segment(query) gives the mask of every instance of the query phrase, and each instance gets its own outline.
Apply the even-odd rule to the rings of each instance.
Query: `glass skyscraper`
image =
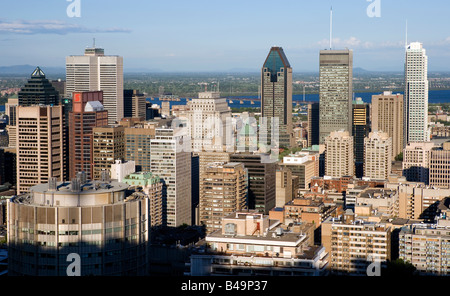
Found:
[[[270,125],[274,118],[278,118],[279,126],[279,145],[288,148],[293,146],[292,107],[292,69],[286,55],[281,47],[272,47],[266,59],[262,68],[261,85],[261,91],[262,117],[267,118],[268,122],[267,137],[271,138],[271,132]]]
[[[353,52],[347,49],[345,50],[326,50],[320,51],[320,56],[319,60],[320,64],[320,89],[319,93],[320,97],[320,118],[319,125],[320,133],[319,138],[320,144],[324,144],[324,140],[331,132],[338,131],[345,131],[352,132],[352,99],[353,87],[352,83],[353,73]]]

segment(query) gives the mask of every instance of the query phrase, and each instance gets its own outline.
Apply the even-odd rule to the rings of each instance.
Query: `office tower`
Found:
[[[410,263],[416,268],[420,275],[431,275],[448,276],[450,273],[450,252],[448,252],[450,239],[450,222],[448,216],[440,219],[435,223],[431,224],[414,224],[405,226],[400,229],[399,236],[399,258]]]
[[[146,117],[146,98],[144,94],[140,94],[138,90],[125,89],[127,90],[124,90],[124,112],[123,116],[124,118],[131,117],[143,118],[144,120]]]
[[[149,200],[149,214],[150,226],[153,227],[161,226],[163,222],[162,217],[163,209],[162,211],[163,204],[162,206],[163,183],[160,177],[156,176],[149,172],[136,172],[130,174],[123,179],[123,182],[129,185],[129,190],[141,188],[143,193],[146,194]]]
[[[360,178],[363,174],[364,158],[364,144],[365,138],[369,135],[370,129],[370,105],[363,102],[361,98],[356,98],[352,105],[352,134],[354,142],[355,173],[355,176]]]
[[[4,180],[7,184],[8,183],[17,188],[17,169],[16,171],[17,163],[17,151],[15,147],[3,147],[5,148],[0,148],[3,152],[2,152],[4,157],[3,168],[5,173],[4,176]]]
[[[371,132],[368,137],[364,138],[364,177],[376,179],[387,179],[391,173],[392,161],[392,138],[389,137],[387,133],[381,132]]]
[[[308,147],[310,147],[314,145],[319,145],[319,127],[320,129],[319,120],[320,112],[319,103],[311,103],[309,104],[308,105]]]
[[[248,178],[246,170],[242,163],[231,163],[214,163],[206,167],[205,171],[200,177],[200,189],[199,212],[200,223],[206,226],[206,232],[211,233],[222,228],[222,218],[236,211],[247,210],[247,186]]]
[[[271,157],[267,154],[237,153],[230,155],[230,162],[238,162],[243,163],[248,173],[249,182],[248,183],[248,200],[247,204],[249,209],[257,211],[266,214],[275,206],[276,196],[276,164],[271,162],[265,161]]]
[[[319,122],[320,126],[319,130],[320,134],[320,144],[324,143],[326,137],[332,132],[340,130],[351,132],[352,128],[352,100],[353,86],[352,82],[353,76],[353,54],[352,50],[321,50],[319,59],[320,65],[319,71],[320,87],[319,93],[320,101],[320,117]]]
[[[46,184],[39,184],[32,187],[29,193],[18,196],[8,201],[8,267],[9,275],[44,276],[68,276],[74,270],[69,266],[73,261],[73,257],[68,255],[74,253],[80,256],[81,264],[78,269],[81,276],[115,276],[146,275],[148,265],[147,256],[149,236],[149,200],[145,198],[127,198],[126,192],[128,184],[111,181],[105,182],[88,180],[82,174],[70,182],[57,182],[54,177]]]
[[[354,176],[354,158],[353,137],[349,135],[349,131],[340,131],[336,132],[331,132],[325,139],[325,175],[330,177],[339,178],[345,176]]]
[[[17,165],[17,192],[20,194],[28,192],[31,186],[47,182],[52,177],[56,177],[61,182],[64,175],[64,148],[63,115],[62,106],[32,106],[24,107],[19,105],[17,108],[17,145],[16,149]]]
[[[136,171],[151,172],[151,159],[150,155],[151,145],[151,139],[155,139],[155,125],[151,124],[146,124],[140,123],[130,127],[125,127],[125,160],[130,161],[134,161],[136,165]]]
[[[351,275],[367,275],[368,266],[374,262],[378,262],[382,268],[391,258],[391,227],[383,223],[362,220],[355,218],[355,214],[351,210],[347,210],[340,218],[329,217],[326,221],[322,222],[322,244],[329,255],[329,263],[328,267],[332,273]]]
[[[52,85],[58,93],[60,99],[65,98],[66,81],[64,80],[58,79],[56,80],[52,80],[51,83]]]
[[[107,125],[109,126],[93,127],[92,131],[93,137],[93,144],[92,148],[93,152],[93,180],[100,180],[102,177],[102,172],[106,171],[109,178],[110,172],[111,164],[115,163],[115,160],[124,158],[125,152],[125,145],[124,126],[115,126]]]
[[[151,139],[151,172],[161,178],[164,183],[163,206],[163,225],[171,227],[176,227],[184,224],[191,225],[191,165],[190,138],[184,129],[156,128],[155,139]]]
[[[428,142],[430,139],[430,135],[428,127],[428,80],[427,76],[428,66],[428,60],[425,49],[423,48],[422,43],[414,42],[407,46],[406,50],[405,71],[405,83],[404,106],[404,147],[411,142]]]
[[[93,151],[93,127],[100,127],[108,125],[108,111],[104,110],[102,103],[103,99],[102,91],[95,91],[91,92],[73,92],[73,102],[72,111],[70,111],[68,116],[69,128],[68,146],[69,172],[69,180],[75,178],[78,172],[85,172],[88,179],[92,179],[94,176],[93,172],[94,168]]]
[[[59,105],[59,94],[48,79],[47,80],[45,74],[38,66],[31,75],[31,77],[25,85],[21,89],[18,93],[18,104],[21,106],[29,106],[42,104],[43,105]]]
[[[272,47],[263,65],[261,73],[261,105],[262,117],[267,119],[267,139],[262,141],[268,143],[271,136],[272,129],[270,127],[274,119],[278,121],[279,127],[278,131],[279,135],[279,145],[288,148],[294,145],[292,119],[292,69],[286,55],[281,47]]]
[[[227,143],[226,136],[227,130],[231,135],[231,111],[225,98],[221,98],[219,92],[200,92],[197,98],[193,98],[188,104],[189,110],[184,113],[188,121],[187,129],[189,134],[191,135],[192,147],[192,152],[211,151],[225,151],[224,147]]]
[[[445,142],[440,149],[436,148],[432,149],[430,154],[429,171],[429,185],[441,188],[450,188],[450,142]]]
[[[402,164],[403,176],[405,176],[407,181],[422,182],[428,185],[429,181],[429,171],[430,157],[431,151],[435,145],[431,142],[426,142],[424,143],[411,143],[406,146],[403,150],[403,159]]]
[[[295,154],[285,156],[279,166],[288,169],[292,172],[292,176],[298,177],[298,188],[307,190],[310,188],[311,178],[319,176],[319,154],[311,154],[307,152],[298,152]]]
[[[8,124],[6,128],[8,135],[8,147],[16,147],[17,137],[17,128],[16,124],[17,120],[17,114],[18,98],[8,98],[7,104],[6,102],[5,105],[5,114],[7,115],[8,119]]]
[[[113,124],[123,118],[123,58],[120,56],[108,56],[104,54],[104,49],[98,48],[94,47],[85,49],[85,54],[81,56],[70,56],[66,57],[66,96],[70,98],[73,92],[96,91],[103,91],[103,103],[104,107],[108,112],[108,124]]]
[[[400,94],[394,94],[388,91],[381,94],[372,96],[371,109],[371,121],[372,131],[377,131],[375,130],[386,132],[392,139],[392,160],[402,152],[404,147],[403,144],[403,103],[404,97]]]

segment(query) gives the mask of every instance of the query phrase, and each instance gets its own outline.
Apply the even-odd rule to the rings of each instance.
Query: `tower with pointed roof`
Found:
[[[18,102],[20,106],[45,105],[59,105],[59,93],[53,86],[50,81],[46,78],[45,74],[40,67],[36,67],[36,68],[31,75],[31,77],[22,89],[18,92]]]
[[[272,121],[277,117],[279,125],[279,146],[288,148],[293,146],[292,107],[292,69],[286,55],[281,47],[272,47],[263,65],[261,73],[261,95],[262,117],[267,118],[269,127],[268,130],[268,137],[271,137],[270,126]]]

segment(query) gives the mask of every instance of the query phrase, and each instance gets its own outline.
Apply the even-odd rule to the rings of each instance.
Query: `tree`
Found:
[[[395,158],[395,161],[403,161],[403,152],[399,153]]]

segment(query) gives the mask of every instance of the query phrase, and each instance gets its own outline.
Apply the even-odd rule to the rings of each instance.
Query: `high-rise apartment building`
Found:
[[[427,184],[429,183],[429,170],[431,150],[435,147],[435,143],[430,142],[420,143],[409,143],[403,150],[403,159],[402,164],[403,176],[406,176],[407,181],[420,182]]]
[[[38,67],[31,73],[31,77],[25,85],[21,89],[18,93],[18,103],[20,106],[45,105],[59,105],[59,95],[58,91],[54,88],[52,84],[46,77],[44,72]]]
[[[125,150],[125,141],[124,126],[116,126],[109,125],[105,126],[92,128],[93,138],[93,179],[98,180],[102,179],[102,172],[106,172],[109,177],[110,175],[111,164],[114,164],[117,159],[124,160]]]
[[[104,110],[102,103],[103,99],[102,91],[96,91],[92,92],[73,92],[74,99],[72,109],[68,117],[69,127],[68,147],[69,153],[69,180],[75,178],[78,172],[85,172],[88,179],[92,179],[94,166],[93,155],[93,127],[100,127],[108,125],[108,119],[107,115],[108,111]]]
[[[404,108],[404,147],[408,144],[414,142],[428,142],[430,139],[430,133],[428,127],[428,80],[427,76],[428,66],[428,58],[422,44],[418,42],[413,42],[407,46],[406,50],[405,69],[405,81]]]
[[[394,160],[396,156],[402,153],[404,147],[403,142],[403,104],[404,96],[400,94],[394,94],[388,91],[381,94],[372,96],[371,109],[371,121],[372,131],[382,131],[388,134],[388,136],[392,138],[392,159]]]
[[[320,144],[324,143],[326,137],[332,132],[342,130],[347,131],[351,133],[352,129],[352,119],[353,69],[353,52],[350,50],[321,50],[319,59],[320,65],[319,73],[320,79],[320,89],[319,93],[320,99],[320,118],[319,122],[320,126],[319,130],[320,134]]]
[[[376,179],[387,179],[391,173],[392,161],[392,139],[387,133],[374,131],[376,132],[370,132],[369,136],[364,139],[364,177]]]
[[[275,207],[276,195],[276,164],[272,162],[266,161],[270,156],[266,154],[240,153],[230,154],[230,162],[238,162],[243,163],[248,173],[248,208],[252,210],[256,210],[267,215],[271,209]]]
[[[272,130],[270,125],[277,120],[279,125],[279,140],[280,146],[289,147],[294,145],[293,137],[292,114],[292,69],[286,55],[281,47],[272,47],[263,65],[261,73],[261,105],[262,117],[267,119],[267,137],[263,141],[269,142]]]
[[[298,177],[298,189],[302,189],[307,190],[310,188],[311,178],[319,176],[319,155],[305,152],[296,152],[298,153],[283,157],[283,161],[278,166],[288,169],[292,172],[292,176]]]
[[[348,210],[339,218],[329,217],[326,221],[322,222],[322,243],[329,255],[329,268],[332,273],[342,274],[367,275],[367,269],[370,264],[376,262],[380,264],[386,264],[391,258],[391,227],[383,223],[371,222],[356,218],[352,210]]]
[[[17,190],[18,194],[26,193],[34,185],[48,182],[51,177],[56,177],[59,181],[63,181],[64,172],[64,138],[63,113],[62,106],[30,106],[26,107],[20,106],[17,107],[17,143],[16,147],[17,171]]]
[[[157,128],[155,131],[155,139],[151,139],[151,172],[161,178],[164,184],[163,205],[163,224],[172,227],[176,227],[185,224],[191,225],[191,216],[191,147],[190,138],[183,128],[179,129],[163,128]]]
[[[363,173],[364,155],[364,144],[365,138],[369,135],[370,129],[370,104],[363,102],[361,98],[357,98],[353,101],[352,108],[352,134],[354,142],[355,173],[356,177],[362,177]]]
[[[108,124],[112,125],[123,118],[123,97],[124,93],[123,86],[123,58],[119,56],[104,55],[104,49],[92,47],[85,49],[85,54],[81,56],[70,56],[66,57],[66,96],[71,97],[73,92],[92,91],[103,91],[103,103],[104,107],[108,112]]]
[[[332,132],[326,137],[325,142],[325,175],[330,177],[339,178],[345,176],[354,176],[354,159],[353,138],[348,131],[335,131],[337,132]]]
[[[414,224],[402,227],[399,233],[399,258],[411,263],[422,275],[436,275],[445,276],[450,274],[450,246],[450,222],[447,216],[445,219],[439,219],[436,223],[430,224]]]
[[[200,186],[199,215],[200,223],[205,225],[207,234],[222,228],[222,218],[236,211],[247,210],[247,186],[248,178],[246,170],[242,163],[214,163],[207,166],[200,177]]]

